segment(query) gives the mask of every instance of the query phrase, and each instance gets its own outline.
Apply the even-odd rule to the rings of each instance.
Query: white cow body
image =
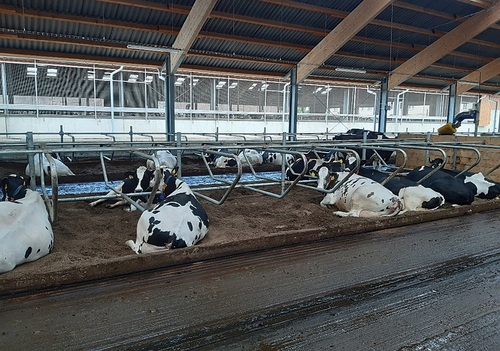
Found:
[[[58,176],[73,176],[75,175],[64,163],[54,157],[54,161],[56,165],[56,171]],[[50,176],[50,164],[45,154],[43,154],[42,161],[42,167],[45,175]],[[39,154],[35,154],[34,158],[35,168],[35,177],[41,177],[40,170],[40,159]],[[26,167],[25,172],[27,174],[29,174],[29,163]]]
[[[25,197],[14,202],[8,201],[0,201],[0,273],[8,272],[23,263],[34,261],[50,253],[53,247],[53,232],[43,200],[37,192],[27,189]]]
[[[151,210],[144,211],[138,222],[136,240],[129,240],[125,243],[137,254],[161,251],[177,248],[192,246],[204,238],[208,230],[209,224],[207,214],[195,197],[188,185],[175,178],[165,180],[166,188],[171,187],[174,191],[167,195],[165,199]]]
[[[165,169],[172,170],[177,164],[177,159],[170,151],[166,150],[158,150],[160,151],[156,151],[154,155],[158,160],[160,164],[160,168]],[[148,159],[147,162],[147,169],[150,170],[155,170],[155,166],[153,161]]]
[[[402,208],[402,204],[399,198],[386,188],[380,184],[368,178],[353,174],[349,179],[334,192],[325,196],[320,205],[326,207],[326,205],[334,205],[341,211],[336,211],[335,214],[342,217],[352,216],[359,217],[392,216],[397,215]],[[319,168],[318,187],[323,189],[328,188],[329,179],[331,174],[326,167]],[[338,177],[337,182],[343,180],[348,174],[348,172],[337,172]]]
[[[420,185],[417,186],[407,187],[401,189],[398,194],[403,204],[403,212],[410,211],[420,211],[433,210],[438,208],[444,204],[445,202],[443,195],[429,188]]]
[[[249,162],[252,166],[256,165],[259,165],[263,163],[263,159],[261,154],[256,150],[252,149],[244,149],[238,156],[241,162],[242,166],[246,166]],[[248,158],[248,163],[247,161]]]

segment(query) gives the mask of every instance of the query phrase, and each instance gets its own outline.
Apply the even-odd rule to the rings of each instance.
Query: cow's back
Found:
[[[137,248],[141,254],[150,251],[150,245],[156,247],[154,250],[169,248],[171,249],[192,246],[205,237],[208,231],[209,223],[207,214],[201,205],[192,193],[186,193],[185,192],[170,195],[156,206],[153,210],[145,211],[140,218],[137,227],[137,238],[136,243],[140,243],[144,242],[148,244]]]
[[[0,202],[0,235],[0,273],[6,272],[11,270],[22,263],[34,261],[46,255],[52,251],[53,243],[53,232],[44,203],[39,194],[31,190],[27,190],[26,196],[22,199],[15,202]]]

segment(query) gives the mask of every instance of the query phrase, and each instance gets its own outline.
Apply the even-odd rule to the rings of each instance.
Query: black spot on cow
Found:
[[[188,221],[187,224],[190,231],[193,231],[193,227],[192,223]]]
[[[37,252],[38,254],[40,251],[40,249],[38,249]]]
[[[374,195],[374,192],[372,192],[368,194],[367,197],[368,198],[369,198]],[[383,200],[382,201],[383,203]]]
[[[49,228],[47,227],[44,228],[47,230],[49,230]]]
[[[25,253],[25,259],[27,259],[30,255],[32,251],[32,248],[30,247],[29,246]]]
[[[161,211],[156,210],[151,212],[154,214],[157,214]]]
[[[432,198],[428,201],[424,201],[422,204],[422,208],[428,209],[432,209],[438,207],[440,204],[440,198],[436,197]]]
[[[384,203],[386,201],[383,199],[381,199],[381,202]]]
[[[149,221],[148,233],[151,233],[153,229],[154,226],[159,224],[160,223],[162,222],[157,220],[156,221],[155,217],[151,217],[150,216]]]
[[[180,207],[181,205],[175,202],[171,202],[167,204],[170,206],[173,207]]]
[[[199,221],[199,229],[202,229],[202,221]]]

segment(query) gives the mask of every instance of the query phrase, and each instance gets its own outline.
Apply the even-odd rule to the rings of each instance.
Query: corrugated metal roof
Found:
[[[159,29],[176,30],[181,29],[187,14],[144,8],[153,3],[192,7],[194,0],[149,0],[140,6],[126,5],[94,0],[78,1],[48,0],[4,0],[0,6],[16,7],[17,15],[0,14],[1,27],[0,34],[29,34],[38,38],[33,40],[0,39],[0,49],[33,51],[34,57],[39,51],[87,56],[116,58],[117,63],[121,59],[132,59],[145,62],[162,61],[166,55],[144,51],[134,51],[95,47],[94,43],[104,40],[112,45],[137,44],[156,46],[173,46],[176,36],[164,33]],[[202,31],[210,35],[198,37],[192,47],[192,54],[184,60],[186,64],[218,69],[232,69],[282,73],[290,69],[278,64],[265,64],[259,62],[266,59],[298,62],[308,53],[292,48],[301,46],[314,47],[343,19],[328,14],[328,9],[349,12],[355,9],[363,0],[294,0],[299,4],[306,5],[306,9],[293,7],[294,2],[284,1],[280,4],[257,0],[242,1],[218,0],[212,12],[224,14],[225,18],[210,17],[203,26]],[[440,39],[429,30],[447,32],[460,25],[460,21],[404,8],[396,3],[389,6],[377,16],[377,20],[385,21],[384,25],[368,24],[356,36],[384,41],[384,45],[363,43],[351,40],[341,47],[342,55],[336,55],[326,60],[325,65],[347,67],[360,67],[367,70],[388,72],[400,64],[390,60],[407,60],[419,51],[398,47],[398,44],[426,46]],[[420,74],[446,80],[422,80],[431,85],[447,85],[446,79],[464,76],[468,73],[452,67],[475,69],[485,64],[487,60],[450,54],[436,62],[450,67],[429,67]],[[454,0],[398,0],[402,2],[438,11],[464,19],[484,9],[480,7]],[[491,27],[476,37],[493,45],[465,43],[454,51],[492,59],[500,57],[500,29]],[[89,43],[85,46],[67,44],[47,43],[45,39],[55,37]],[[359,75],[332,71],[316,70],[314,75],[360,78]],[[201,51],[222,55],[234,55],[238,60],[219,59],[198,55]],[[76,16],[81,19],[69,18],[64,20],[46,19],[39,17],[44,13],[51,13],[55,17]],[[104,26],[111,21],[118,21],[129,27],[123,29],[121,25]],[[322,6],[324,11],[311,10],[307,5]],[[397,28],[400,24],[411,27],[404,30]],[[416,33],[410,28],[420,28],[424,32]],[[365,79],[373,79],[380,76],[365,75]],[[252,17],[264,24],[252,23]],[[489,82],[497,83],[499,79],[494,77]],[[265,41],[273,41],[277,45],[269,45]],[[355,55],[360,57],[345,57]]]

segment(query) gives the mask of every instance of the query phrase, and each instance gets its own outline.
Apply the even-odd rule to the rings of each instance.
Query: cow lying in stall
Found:
[[[52,228],[48,218],[48,214],[43,201],[38,193],[26,188],[26,180],[21,176],[12,174],[2,180],[1,185],[3,193],[2,202],[0,202],[0,240],[2,244],[0,246],[0,273],[4,273],[13,269],[20,264],[34,261],[52,252],[54,240]]]
[[[209,154],[205,154],[206,159],[207,157],[207,162],[208,164],[216,167],[217,168],[222,168],[233,167],[237,166],[237,161],[233,158],[221,155]],[[228,149],[219,149],[216,151],[225,153],[232,154]]]
[[[257,165],[261,165],[263,162],[263,158],[261,154],[257,150],[251,149],[245,149],[239,153],[238,156],[243,167],[244,166],[248,166],[248,163],[249,163],[253,166]],[[247,161],[248,158],[248,162]]]
[[[445,204],[445,198],[440,193],[430,188],[428,188],[418,184],[414,181],[401,177],[396,176],[387,181],[383,186],[390,190],[394,195],[398,195],[403,205],[403,209],[401,213],[408,211],[415,211],[434,210]],[[358,170],[357,174],[375,181],[381,183],[390,175],[375,169],[371,169],[361,166]],[[350,169],[355,166],[356,159],[350,157],[346,165]]]
[[[59,160],[53,154],[53,158],[56,165],[56,171],[58,176],[73,176],[75,175],[63,162]],[[46,176],[50,176],[50,164],[45,154],[42,154],[42,165],[43,171]],[[40,171],[40,158],[39,154],[34,155],[35,174],[36,178],[41,176]],[[25,174],[29,174],[29,163],[25,170]]]
[[[401,200],[385,187],[378,183],[368,178],[354,174],[335,191],[326,195],[320,203],[321,206],[334,205],[340,210],[333,213],[344,218],[348,216],[359,217],[394,216],[401,211],[403,206]],[[335,172],[331,171],[327,166],[319,167],[318,174],[318,183],[317,187],[320,189],[332,189],[336,183],[342,181],[350,173],[345,171]]]
[[[154,171],[149,170],[144,166],[139,166],[135,172],[125,172],[125,179],[115,188],[125,194],[145,192],[151,190],[154,185],[156,180]],[[120,199],[113,204],[107,205],[108,208],[114,208],[122,205],[126,205],[129,203],[124,199]],[[100,199],[89,204],[92,208],[106,201],[108,199]],[[131,196],[131,198],[139,201],[146,202],[145,197],[143,196]],[[137,210],[135,206],[131,205],[125,208],[126,211],[132,211]],[[105,195],[116,195],[116,193],[112,190]]]
[[[265,164],[282,165],[283,155],[283,154],[277,152],[273,152],[265,151],[262,154],[262,163]],[[285,154],[285,165],[289,166],[293,164],[294,160],[293,156],[289,154]]]
[[[313,153],[311,152],[306,155],[307,163],[307,169],[304,175],[310,175],[313,173],[317,173],[318,169],[322,166],[329,163],[333,158],[335,154],[329,153],[323,158],[319,158]],[[293,162],[287,169],[284,177],[288,180],[293,181],[298,177],[304,169],[304,161],[302,157]]]
[[[484,199],[492,199],[496,198],[500,196],[500,183],[491,180],[484,177],[484,176],[480,171],[479,173],[465,172],[465,173],[456,178],[463,182],[466,187],[473,192],[475,196]],[[431,163],[431,167],[435,168],[439,166],[443,163],[443,159],[439,158],[435,158]],[[441,171],[455,177],[460,173],[460,171],[454,170],[445,169],[441,169]]]
[[[178,179],[167,170],[164,175],[163,195],[166,197],[151,210],[146,210],[141,216],[138,222],[136,240],[128,240],[126,243],[133,251],[139,254],[192,246],[204,238],[209,229],[209,222],[207,214],[196,198],[188,185],[184,182]]]
[[[471,204],[474,200],[474,194],[464,183],[464,182],[440,170],[439,170],[421,183],[424,187],[430,188],[436,191],[442,195],[447,203],[458,205],[466,205]],[[409,172],[406,178],[416,182],[420,180],[430,173],[430,172],[435,170],[433,167],[422,166],[416,168]]]
[[[154,156],[158,159],[160,166],[160,168],[164,170],[167,169],[171,171],[172,170],[177,166],[177,159],[170,151],[166,150],[159,150],[154,153]],[[152,170],[151,171],[155,170],[155,165],[153,161],[148,159],[146,165],[148,170]]]

